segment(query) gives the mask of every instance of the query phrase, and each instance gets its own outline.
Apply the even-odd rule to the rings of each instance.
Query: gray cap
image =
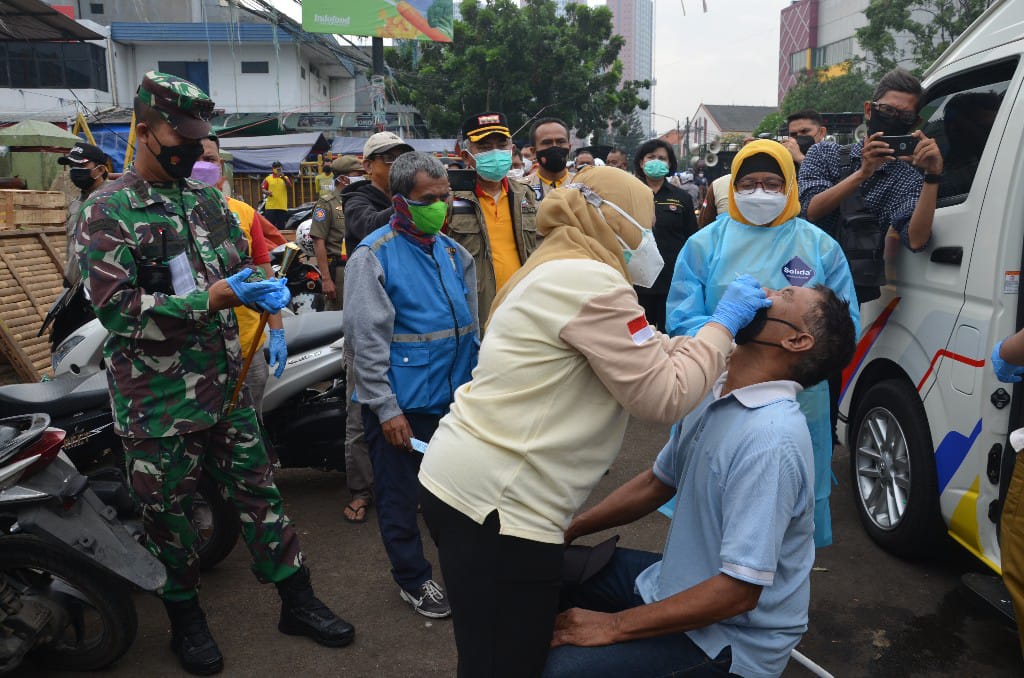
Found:
[[[363,155],[364,159],[368,159],[373,155],[385,152],[400,147],[406,152],[415,150],[396,134],[392,132],[385,131],[376,133],[369,137],[365,143],[363,151]]]

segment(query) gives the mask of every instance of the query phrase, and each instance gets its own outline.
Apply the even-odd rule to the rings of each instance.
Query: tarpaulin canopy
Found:
[[[127,147],[127,141],[130,131],[130,125],[126,123],[93,123],[90,128],[97,146],[107,154],[112,160],[114,171],[121,171],[124,166]]]
[[[454,153],[456,139],[437,139],[433,138],[423,139],[414,138],[405,140],[416,151],[428,153]],[[361,155],[366,141],[366,137],[334,137],[330,150],[337,155]]]
[[[0,130],[0,146],[10,147],[10,174],[23,179],[30,190],[48,190],[56,177],[60,174],[61,167],[56,160],[81,139],[61,128],[48,122],[27,120]]]
[[[12,147],[52,147],[70,148],[81,139],[69,132],[49,122],[34,120],[25,120],[0,130],[0,145]]]
[[[295,174],[299,173],[299,164],[310,156],[327,152],[331,146],[322,133],[317,132],[255,137],[224,137],[220,142],[222,149],[231,153],[234,157],[233,166],[235,174],[262,174],[271,172],[271,165],[276,161],[282,162],[284,173]]]

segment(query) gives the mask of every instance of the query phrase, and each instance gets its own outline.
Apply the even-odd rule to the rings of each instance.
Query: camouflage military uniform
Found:
[[[160,594],[168,601],[194,597],[199,578],[194,531],[184,514],[202,471],[212,474],[241,513],[242,534],[254,558],[253,570],[261,581],[280,582],[300,569],[302,559],[295,530],[286,519],[247,391],[235,411],[226,415],[228,401],[239,376],[242,358],[235,315],[230,309],[208,312],[208,287],[250,264],[244,233],[220,196],[210,187],[187,179],[156,187],[131,170],[89,198],[83,206],[77,244],[80,266],[97,315],[110,334],[104,348],[116,432],[123,438],[132,487],[143,506],[143,516],[150,547],[168,569],[168,582]],[[186,264],[176,294],[170,275],[153,276],[151,266],[169,261]]]
[[[333,195],[327,198],[320,198],[315,205],[312,214],[310,237],[323,239],[327,250],[329,271],[324,273],[331,275],[336,288],[336,296],[334,301],[327,300],[327,310],[340,310],[342,306],[344,275],[342,252],[344,246],[345,230],[343,207],[340,195]]]

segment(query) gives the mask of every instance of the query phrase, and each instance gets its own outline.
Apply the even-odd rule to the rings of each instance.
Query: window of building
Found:
[[[306,79],[306,71],[305,67],[301,66],[300,67],[300,75],[301,79]]]
[[[0,87],[35,89],[94,89],[109,92],[105,49],[96,45],[84,43],[27,42],[0,43]]]
[[[101,3],[90,3],[90,13],[100,15],[104,14],[104,5]]]
[[[322,94],[323,96],[327,96],[327,90],[326,86],[323,86],[322,89]]]
[[[818,69],[823,68],[827,68],[852,59],[854,55],[854,37],[849,37],[815,49],[813,53],[812,63],[814,68]]]
[[[269,61],[243,61],[240,63],[241,69],[241,73],[246,74],[269,74]]]
[[[807,70],[807,50],[801,50],[790,55],[790,72],[794,74]]]
[[[319,72],[317,68],[312,64],[309,65],[309,70],[310,74],[314,76],[319,77]]]
[[[966,200],[986,150],[990,156],[993,151],[987,144],[1006,92],[1016,69],[1018,60],[1014,58],[937,83],[928,89],[927,98],[922,102],[920,115],[925,121],[922,127],[923,134],[935,139],[943,155],[944,169],[936,203],[940,207],[960,203]],[[996,134],[994,147],[1001,135]]]

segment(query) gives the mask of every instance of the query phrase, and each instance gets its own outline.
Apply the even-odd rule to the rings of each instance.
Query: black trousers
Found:
[[[564,546],[499,535],[499,518],[496,510],[480,525],[423,489],[421,496],[423,515],[439,553],[439,559],[453,614],[454,633],[458,652],[458,678],[528,678],[539,676],[544,667],[558,609]]]

